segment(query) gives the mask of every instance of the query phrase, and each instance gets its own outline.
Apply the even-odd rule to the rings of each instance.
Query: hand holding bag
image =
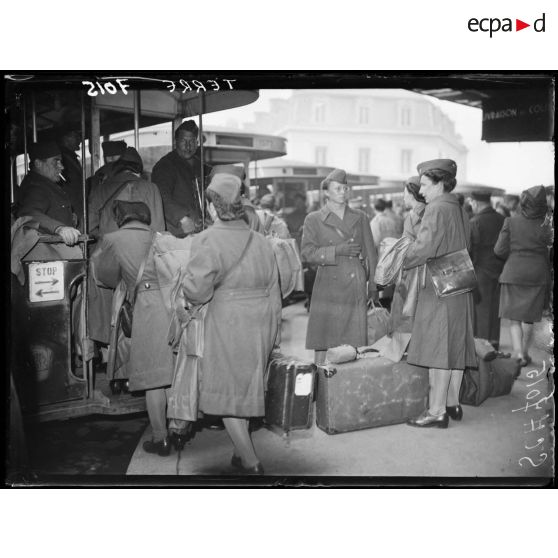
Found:
[[[438,298],[443,298],[468,292],[473,290],[477,285],[477,281],[473,265],[467,247],[439,257],[428,260],[426,264],[430,272],[434,288]],[[463,213],[461,210],[461,217],[463,222]],[[465,228],[463,223],[464,237],[465,235]]]

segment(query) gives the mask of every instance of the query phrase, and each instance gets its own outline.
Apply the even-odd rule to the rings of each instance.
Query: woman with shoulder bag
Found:
[[[173,357],[172,350],[167,341],[168,319],[158,282],[152,249],[153,233],[150,228],[151,216],[149,208],[142,202],[129,202],[118,200],[113,202],[114,216],[119,229],[104,236],[91,258],[92,272],[95,280],[100,286],[114,288],[123,280],[126,285],[128,301],[134,302],[128,369],[130,391],[145,390],[147,409],[153,432],[152,440],[144,442],[144,451],[162,456],[170,455],[170,441],[167,430],[166,417],[166,388],[171,385],[173,376]],[[111,344],[111,352],[115,350],[117,336],[113,336],[115,342]]]
[[[448,416],[455,420],[462,420],[462,410],[459,404],[459,394],[464,368],[477,366],[473,332],[473,300],[471,290],[450,296],[438,296],[432,277],[432,273],[427,264],[425,283],[419,286],[418,300],[408,355],[408,363],[429,368],[430,393],[429,398],[429,408],[419,417],[409,420],[407,424],[418,427],[448,428]],[[452,191],[456,185],[457,164],[448,158],[422,162],[417,168],[420,176],[420,193],[425,199],[427,204],[414,241],[406,253],[404,268],[411,269],[450,254],[466,249],[470,240],[469,221]]]

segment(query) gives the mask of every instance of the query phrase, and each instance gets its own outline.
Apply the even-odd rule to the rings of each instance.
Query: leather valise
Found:
[[[383,357],[363,358],[352,362],[326,367],[318,367],[318,375],[316,405],[316,418],[317,426],[328,434],[333,434],[405,422],[409,418],[420,415],[426,408],[429,388],[427,368],[411,365],[404,360],[397,363]]]
[[[311,427],[313,420],[313,407],[316,366],[312,363],[299,361],[293,357],[289,357],[273,352],[268,366],[267,375],[267,388],[265,400],[265,419],[267,424],[280,429],[287,433],[292,430],[307,429]]]

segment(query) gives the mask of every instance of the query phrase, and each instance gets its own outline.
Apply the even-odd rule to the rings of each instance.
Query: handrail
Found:
[[[64,243],[64,242],[61,236],[57,234],[51,235],[40,235],[38,242],[47,244],[60,243]],[[77,243],[86,243],[93,242],[95,239],[91,236],[84,234],[79,235]]]

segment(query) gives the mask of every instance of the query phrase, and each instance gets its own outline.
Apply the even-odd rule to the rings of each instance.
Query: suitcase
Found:
[[[520,366],[516,360],[512,358],[506,358],[498,357],[489,363],[493,373],[493,385],[490,397],[496,397],[509,394],[513,386],[515,379],[519,376],[520,370]]]
[[[313,406],[316,366],[312,363],[299,361],[293,357],[287,357],[274,352],[269,363],[267,373],[267,388],[265,400],[265,420],[268,425],[280,429],[286,433],[292,430],[307,429],[311,427],[313,419]]]
[[[459,398],[461,403],[466,405],[477,406],[481,405],[488,397],[493,397],[510,394],[516,374],[519,370],[519,365],[514,359],[498,357],[491,361],[484,361],[479,359],[479,364],[478,368],[467,368],[464,373]]]
[[[328,367],[318,367],[318,374],[316,409],[316,418],[317,426],[328,434],[333,434],[405,422],[409,418],[420,415],[426,408],[429,389],[428,369],[408,364],[405,360],[397,363],[383,357],[364,358],[351,362]]]

